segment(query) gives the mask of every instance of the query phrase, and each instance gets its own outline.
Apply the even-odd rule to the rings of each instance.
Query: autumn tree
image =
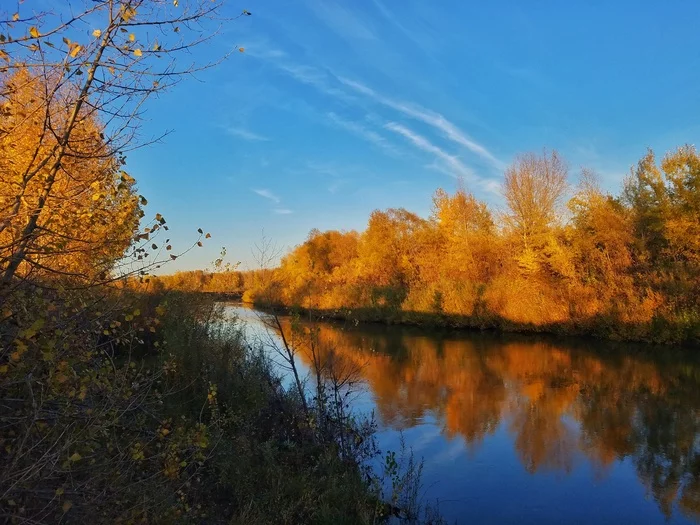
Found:
[[[56,136],[46,124],[61,129],[65,127],[67,116],[64,102],[75,95],[73,86],[46,85],[46,81],[24,68],[13,72],[2,87],[3,128],[0,132],[0,214],[0,262],[5,271],[7,284],[18,269],[24,279],[50,275],[75,278],[87,283],[101,280],[131,243],[142,215],[134,179],[124,171],[119,157],[112,152],[104,139],[104,129],[94,113],[83,111],[67,141],[58,171],[48,180],[49,174],[41,170],[32,175],[26,171],[36,160],[49,158],[58,147]],[[60,89],[60,95],[46,101],[46,89]],[[36,225],[30,234],[29,229],[36,219]]]
[[[669,185],[669,193],[672,212],[670,219],[667,224],[666,233],[669,240],[669,257],[676,261],[682,261],[700,268],[700,155],[693,146],[686,145],[667,155],[663,159],[661,165]]]
[[[637,234],[651,260],[660,263],[681,262],[695,264],[700,263],[700,156],[692,146],[685,146],[665,156],[658,167],[653,151],[648,152],[625,182],[625,197],[633,209]]]
[[[433,209],[432,218],[446,245],[443,257],[443,267],[447,270],[447,274],[458,280],[485,281],[494,270],[496,231],[492,215],[486,204],[478,200],[461,186],[452,196],[441,189],[437,190],[433,198]]]
[[[641,258],[653,263],[661,263],[665,251],[668,246],[668,240],[665,234],[665,226],[670,210],[670,197],[662,171],[657,165],[653,151],[649,150],[639,162],[625,182],[624,193],[625,198],[633,210],[636,235],[638,242],[638,252]]]
[[[309,234],[306,241],[292,250],[289,254],[282,258],[278,273],[278,277],[285,283],[286,299],[296,304],[308,305],[313,304],[317,306],[324,303],[324,293],[332,288],[336,289],[350,278],[350,272],[349,267],[357,257],[358,236],[356,232],[341,232],[332,230],[324,232],[314,229]]]
[[[171,483],[183,488],[182,462],[192,465],[206,460],[207,430],[201,421],[183,419],[177,428],[168,424],[162,406],[169,393],[162,380],[174,369],[171,364],[138,371],[132,357],[160,349],[165,308],[154,299],[134,296],[128,288],[111,284],[121,277],[142,274],[176,256],[169,241],[155,238],[169,227],[159,213],[138,227],[145,199],[136,193],[135,181],[125,170],[125,154],[152,141],[137,134],[144,105],[149,98],[209,64],[177,60],[194,47],[208,41],[218,30],[211,22],[221,14],[221,1],[89,0],[51,3],[57,12],[33,12],[30,3],[15,3],[20,11],[7,13],[8,2],[0,6],[0,407],[0,464],[0,513],[4,520],[35,523],[67,521],[94,522],[171,520],[162,514],[177,498]],[[201,319],[212,318],[192,304],[191,334],[201,329]],[[171,433],[179,438],[150,452],[144,446]],[[158,489],[145,497],[142,480],[159,478]]]
[[[148,0],[97,0],[71,6],[71,12],[33,12],[25,7],[18,12],[1,14],[0,60],[3,77],[3,156],[12,154],[10,171],[5,174],[0,230],[5,234],[0,268],[5,288],[18,276],[25,276],[38,269],[49,270],[43,263],[47,250],[59,249],[71,253],[72,248],[55,238],[62,234],[86,248],[92,245],[75,230],[57,231],[76,224],[61,224],[56,215],[56,209],[65,209],[66,217],[77,200],[92,201],[95,206],[112,207],[121,197],[112,192],[132,192],[132,180],[120,171],[126,152],[147,142],[138,137],[138,127],[143,106],[148,98],[175,84],[180,79],[210,65],[194,63],[181,64],[176,57],[208,41],[216,31],[210,22],[221,14],[222,2],[201,0],[161,2]],[[99,237],[113,235],[108,229],[101,232],[89,222],[101,223],[105,218],[92,216],[82,227]],[[74,164],[94,174],[90,180],[75,173]],[[114,217],[123,220],[128,232],[134,221],[125,217]],[[145,249],[141,248],[133,255],[144,258]],[[80,273],[61,266],[58,270]],[[23,153],[17,156],[15,148],[23,148]]]
[[[597,282],[603,286],[610,286],[618,277],[626,274],[633,262],[632,246],[634,241],[630,212],[619,200],[602,191],[594,174],[586,170],[577,191],[568,204],[572,214],[573,238],[573,247],[578,258],[577,274],[579,278],[586,282]]]
[[[371,213],[367,228],[362,236],[358,250],[358,271],[362,279],[381,287],[397,286],[405,288],[417,275],[417,264],[416,257],[420,243],[419,239],[427,224],[425,220],[402,208],[397,209],[390,209],[385,212],[377,210]]]
[[[700,277],[700,157],[694,147],[686,145],[666,155],[658,166],[654,153],[650,150],[641,160],[625,182],[624,197],[631,209],[635,231],[635,253],[639,263],[638,270],[652,279],[646,284],[654,284],[661,291],[672,298],[673,303],[682,308],[697,308]]]
[[[520,238],[524,249],[532,248],[538,237],[545,233],[559,221],[562,203],[567,187],[567,168],[564,160],[554,151],[549,154],[545,152],[540,156],[530,153],[518,157],[512,166],[506,169],[503,192],[509,211],[505,217],[507,223]]]

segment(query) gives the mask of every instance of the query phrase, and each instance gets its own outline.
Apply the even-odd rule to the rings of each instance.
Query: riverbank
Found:
[[[541,324],[517,323],[494,315],[472,316],[464,316],[439,313],[408,311],[377,307],[324,309],[266,303],[261,301],[253,301],[246,304],[259,308],[291,315],[298,314],[320,320],[326,319],[356,323],[414,326],[434,329],[471,330],[529,334],[548,334],[554,336],[566,336],[601,339],[612,341],[661,345],[673,344],[691,348],[700,348],[700,335],[696,336],[680,327],[671,325],[660,319],[654,323],[643,325],[612,320],[599,316],[578,323],[570,322]],[[679,336],[679,332],[690,334]]]
[[[340,417],[326,398],[314,398],[287,387],[259,343],[247,340],[240,328],[209,295],[175,292],[135,294],[128,290],[93,297],[92,307],[76,318],[69,309],[46,306],[68,304],[58,297],[24,296],[22,304],[33,319],[15,318],[25,328],[19,335],[23,346],[0,369],[0,402],[9,409],[0,415],[0,464],[3,474],[0,484],[0,516],[13,521],[84,523],[127,522],[180,523],[382,523],[395,508],[384,495],[382,474],[370,471],[366,463],[380,452],[374,447],[374,426],[367,420]],[[12,326],[1,324],[3,337],[9,337]]]

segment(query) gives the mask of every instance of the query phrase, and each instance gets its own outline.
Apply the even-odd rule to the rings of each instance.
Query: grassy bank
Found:
[[[346,321],[357,323],[372,323],[394,325],[416,326],[435,329],[484,330],[514,333],[550,334],[560,336],[590,337],[618,341],[666,344],[673,342],[692,348],[700,346],[700,335],[695,327],[700,321],[686,325],[672,324],[661,318],[643,326],[633,323],[626,323],[601,316],[577,323],[571,322],[550,323],[546,324],[520,323],[493,315],[474,316],[414,311],[379,307],[335,308],[310,308],[297,305],[290,306],[257,300],[248,303],[258,308],[288,314],[298,314],[318,319],[324,319]]]
[[[387,496],[383,474],[370,471],[366,463],[378,454],[373,438],[374,425],[348,416],[339,421],[337,409],[327,400],[286,389],[262,349],[246,340],[236,324],[224,318],[219,306],[205,295],[180,293],[134,294],[124,291],[99,298],[76,318],[71,308],[36,309],[47,300],[57,304],[56,296],[24,296],[24,308],[11,316],[24,327],[32,316],[36,320],[18,332],[9,321],[2,324],[2,337],[24,341],[22,354],[3,354],[0,378],[0,463],[3,473],[0,483],[0,521],[23,523],[378,523],[399,510],[400,492],[407,488],[400,475]],[[354,446],[340,446],[352,435]]]

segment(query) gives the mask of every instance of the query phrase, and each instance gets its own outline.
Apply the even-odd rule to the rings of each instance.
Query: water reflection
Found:
[[[427,420],[436,421],[445,437],[462,439],[471,451],[504,428],[524,470],[532,475],[553,472],[567,475],[584,463],[593,470],[595,479],[604,479],[613,467],[625,461],[632,463],[637,479],[667,519],[675,513],[694,520],[700,519],[700,450],[699,446],[700,368],[697,363],[670,355],[667,349],[656,349],[663,354],[652,357],[598,342],[566,344],[545,340],[479,334],[443,336],[418,331],[383,327],[354,327],[331,324],[314,324],[321,349],[361,368],[383,424],[393,429],[408,429]]]

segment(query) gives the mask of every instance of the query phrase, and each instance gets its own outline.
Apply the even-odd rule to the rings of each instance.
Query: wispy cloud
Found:
[[[245,50],[244,56],[257,58],[268,59],[282,58],[288,56],[288,53],[269,38],[257,31],[247,35],[244,42],[240,41],[241,34],[236,33],[235,40],[231,39],[226,43],[233,48],[243,47]]]
[[[369,97],[381,104],[396,110],[410,117],[421,121],[439,130],[450,140],[466,148],[501,171],[505,167],[505,163],[496,158],[487,148],[473,140],[455,125],[441,114],[414,104],[398,101],[382,95],[362,83],[342,77],[337,77],[340,82],[356,91]]]
[[[396,156],[400,154],[397,148],[392,145],[387,139],[375,131],[370,129],[359,123],[343,119],[333,112],[328,112],[327,116],[333,123],[342,128],[347,130],[380,148],[391,155]]]
[[[331,29],[335,33],[347,39],[354,40],[358,39],[365,40],[376,40],[377,36],[367,22],[359,18],[355,12],[349,10],[332,0],[319,0],[312,3],[310,7],[313,13]]]
[[[448,153],[439,147],[433,144],[426,138],[401,125],[394,122],[388,122],[385,127],[390,130],[395,132],[405,137],[418,148],[433,155],[450,167],[452,172],[456,177],[473,178],[474,174],[472,170],[465,165],[455,156]]]
[[[355,166],[344,164],[340,165],[328,162],[308,161],[305,168],[306,172],[310,171],[322,176],[324,180],[322,184],[327,184],[328,193],[335,194],[342,188],[353,184],[359,178],[368,176],[368,169],[364,166]]]
[[[330,194],[335,194],[338,192],[341,187],[347,184],[347,180],[340,179],[333,183],[327,188]]]
[[[268,138],[241,127],[230,127],[226,127],[226,132],[231,135],[241,138],[245,140],[254,141],[266,141],[271,140]]]
[[[301,83],[313,86],[321,92],[334,98],[346,101],[354,101],[354,97],[342,90],[332,86],[331,78],[329,74],[322,69],[311,66],[292,63],[288,61],[284,61],[272,60],[271,64]]]
[[[495,181],[485,178],[477,176],[474,171],[463,163],[457,156],[449,154],[446,151],[432,143],[424,137],[401,125],[394,122],[389,122],[384,126],[388,129],[403,136],[407,139],[416,147],[421,150],[431,154],[435,157],[436,162],[427,166],[428,167],[447,174],[456,178],[460,178],[468,181],[492,193],[498,193],[500,186]]]
[[[271,66],[276,68],[299,82],[309,85],[330,96],[348,101],[355,98],[343,90],[333,86],[333,84],[338,85],[338,81],[326,69],[298,63],[294,61],[286,51],[280,49],[263,37],[246,47],[246,55],[262,60]]]
[[[429,47],[426,43],[425,37],[425,33],[409,29],[399,21],[397,15],[388,8],[379,0],[372,0],[377,9],[384,18],[401,32],[404,36],[410,40],[420,49],[424,52],[427,52]],[[402,5],[401,9],[404,9]]]
[[[264,56],[268,58],[282,58],[288,55],[285,51],[277,49],[269,49],[265,51],[265,55]]]
[[[293,64],[293,63],[286,62],[284,63],[279,63],[278,67],[300,82],[316,86],[319,86],[325,84],[325,76],[321,71],[314,67],[310,66]]]
[[[293,210],[286,208],[280,207],[282,199],[267,189],[252,189],[252,191],[260,196],[273,202],[278,206],[273,208],[272,211],[274,214],[281,215],[285,215],[292,214]]]
[[[281,202],[281,199],[277,196],[267,189],[253,189],[252,191],[260,196],[270,200],[278,204]]]
[[[320,174],[327,175],[333,177],[341,177],[341,170],[335,165],[331,163],[325,162],[311,161],[306,162],[306,168]]]

